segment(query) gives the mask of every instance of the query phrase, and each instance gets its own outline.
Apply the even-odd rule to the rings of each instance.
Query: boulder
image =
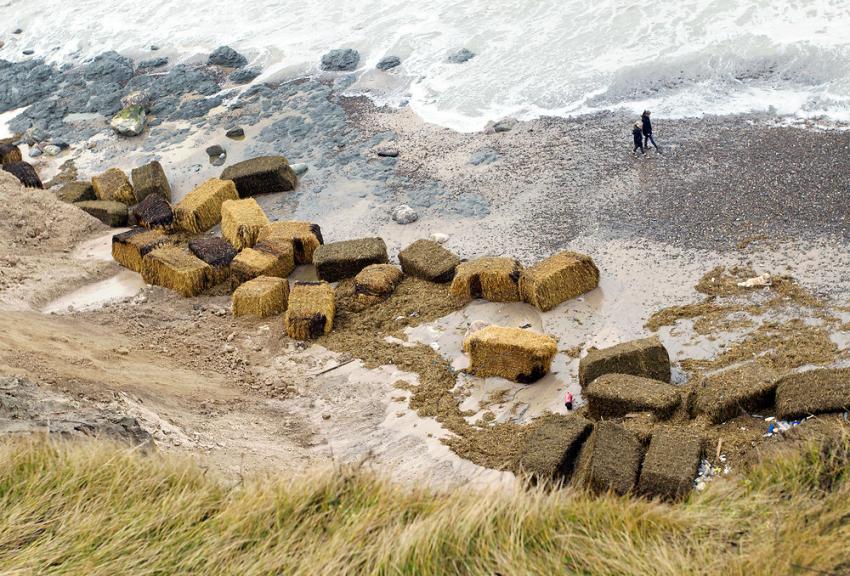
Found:
[[[519,280],[523,266],[514,258],[498,257],[487,257],[461,263],[457,266],[450,290],[451,294],[457,298],[465,300],[481,298],[493,302],[520,302]]]
[[[599,271],[591,258],[586,255],[570,251],[562,251],[524,270],[520,278],[520,290],[523,300],[543,311],[548,311],[565,301],[595,289],[599,283]]]
[[[220,46],[213,51],[209,56],[207,61],[208,65],[216,65],[225,67],[236,68],[244,67],[247,63],[247,59],[229,46]]]
[[[289,305],[284,318],[284,322],[287,334],[291,338],[302,340],[314,339],[326,334],[332,330],[335,313],[334,289],[325,282],[300,282],[295,282],[290,294]]]
[[[313,261],[320,279],[330,282],[334,282],[357,275],[364,268],[372,264],[382,264],[388,262],[386,245],[381,238],[365,238],[338,242],[322,245],[316,248],[313,254]]]
[[[470,361],[468,372],[480,377],[490,377],[495,376],[522,383],[533,383],[550,371],[552,361],[557,351],[557,342],[550,336],[518,328],[491,325],[473,333],[464,340],[463,349],[469,355]]]
[[[126,204],[119,202],[108,200],[95,200],[91,201],[76,202],[74,205],[108,226],[113,227],[122,227],[127,225],[128,219],[128,208]]]
[[[694,384],[690,410],[695,414],[706,414],[714,425],[724,422],[744,413],[753,413],[772,406],[775,400],[776,386],[776,373],[770,369],[758,364],[725,370],[700,379]]]
[[[140,70],[144,70],[161,67],[167,65],[169,61],[167,57],[157,57],[149,59],[143,60],[138,63],[137,68]]]
[[[344,49],[333,49],[322,56],[321,61],[321,69],[327,71],[352,71],[356,69],[359,63],[360,57],[359,52],[353,49],[348,48]]]
[[[681,396],[676,387],[666,382],[643,377],[624,374],[609,373],[596,378],[584,388],[583,394],[588,403],[589,414],[594,418],[617,418],[635,412],[650,412],[661,419],[670,417],[681,402]]]
[[[266,156],[254,158],[233,164],[225,169],[221,175],[221,180],[233,180],[240,197],[244,198],[260,194],[280,192],[293,190],[297,184],[297,178],[285,157],[281,156]]]
[[[156,160],[142,166],[132,169],[131,175],[136,201],[141,202],[151,194],[155,194],[160,196],[170,202],[172,198],[172,192],[167,177],[161,164]]]
[[[376,64],[376,68],[384,71],[389,70],[398,66],[401,64],[401,59],[397,56],[388,55],[384,57]]]
[[[73,203],[85,201],[96,200],[96,196],[94,190],[90,181],[73,181],[65,184],[61,187],[57,195],[60,200],[69,203]]]
[[[242,68],[231,73],[227,79],[238,85],[249,83],[261,75],[261,70],[254,68]]]
[[[825,368],[790,374],[778,380],[776,390],[776,405],[777,417],[784,420],[803,418],[810,415],[834,412],[842,412],[850,409],[850,368]]]
[[[399,259],[403,272],[407,275],[438,283],[446,283],[453,279],[456,267],[460,264],[460,258],[455,254],[451,252],[438,243],[431,240],[420,239],[414,242],[399,253]]]
[[[578,415],[564,416],[545,416],[535,423],[535,429],[525,438],[517,463],[517,469],[529,475],[534,482],[565,481],[571,477],[581,448],[591,433],[593,426],[592,422]]]
[[[392,219],[397,223],[403,225],[412,223],[418,220],[419,216],[417,212],[413,208],[405,204],[397,207],[392,214]]]
[[[110,125],[115,132],[124,136],[138,136],[143,132],[146,118],[144,107],[136,104],[125,107],[114,116],[110,122]]]
[[[641,469],[638,491],[645,495],[672,500],[680,498],[690,492],[700,464],[703,452],[702,441],[700,437],[685,430],[678,429],[674,430],[663,430],[653,434]]]
[[[635,489],[643,455],[643,447],[637,435],[610,421],[603,421],[595,424],[593,431],[587,443],[587,468],[584,473],[588,486],[597,493],[613,492],[620,495],[631,493]]]
[[[100,200],[121,202],[127,205],[131,205],[136,203],[136,199],[134,190],[126,174],[121,170],[117,168],[111,168],[101,174],[92,178],[92,184],[96,197]]]
[[[669,354],[657,336],[627,342],[603,349],[591,348],[586,355],[579,361],[579,384],[584,387],[603,374],[614,373],[634,375],[670,383],[671,376]]]
[[[34,167],[28,163],[23,161],[11,162],[2,164],[2,170],[14,175],[24,187],[31,188],[43,189],[43,185]]]

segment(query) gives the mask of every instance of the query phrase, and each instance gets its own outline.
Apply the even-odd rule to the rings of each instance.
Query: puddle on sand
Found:
[[[102,235],[80,243],[72,252],[72,257],[79,260],[112,261],[112,240],[113,236],[129,230],[129,228],[116,228],[111,230],[107,233]]]
[[[64,313],[70,311],[86,310],[99,307],[108,302],[134,296],[146,286],[140,275],[129,270],[125,270],[105,280],[84,286],[51,302],[42,309],[42,313]]]

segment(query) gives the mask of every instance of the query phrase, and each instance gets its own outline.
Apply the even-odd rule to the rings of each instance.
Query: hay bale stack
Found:
[[[123,266],[138,273],[142,273],[143,258],[152,251],[170,243],[167,235],[161,230],[151,230],[141,227],[135,227],[128,231],[113,236],[111,249],[113,259]]]
[[[593,423],[577,414],[566,417],[556,416],[544,417],[531,434],[526,438],[517,462],[517,468],[527,474],[536,482],[568,480],[573,472],[578,455],[583,444],[592,431]]]
[[[224,281],[230,277],[232,260],[236,257],[237,252],[228,242],[221,238],[217,237],[197,237],[191,239],[188,244],[189,250],[197,257],[210,265],[212,272],[211,284],[217,284]]]
[[[364,238],[325,244],[317,247],[313,255],[313,262],[316,267],[319,278],[329,282],[333,282],[357,275],[360,271],[369,265],[387,263],[388,259],[386,246],[382,238]]]
[[[604,493],[610,491],[622,495],[628,494],[635,489],[643,455],[643,447],[637,435],[610,421],[603,421],[595,424],[593,431],[587,443],[588,456],[587,467],[583,474],[589,487],[597,493]]]
[[[186,249],[175,246],[167,246],[156,249],[149,253],[143,258],[142,271],[142,276],[146,283],[171,289],[181,294],[185,297],[196,296],[208,287],[212,277],[212,271],[209,265],[198,258]]]
[[[239,199],[233,181],[212,178],[201,184],[184,197],[174,208],[175,222],[180,229],[194,233],[205,232],[217,224],[221,218],[221,207],[224,201]]]
[[[126,174],[121,170],[117,168],[111,168],[102,174],[92,178],[92,185],[96,196],[99,200],[120,202],[129,205],[135,204],[136,200],[133,188]]]
[[[626,374],[654,379],[669,383],[671,378],[669,354],[657,336],[627,342],[603,349],[591,348],[586,356],[579,361],[579,380],[581,387],[585,386],[601,375],[609,373]]]
[[[297,177],[284,156],[265,156],[242,161],[228,167],[221,173],[221,179],[233,181],[240,197],[244,198],[259,194],[289,191],[294,189],[297,184]]]
[[[290,254],[282,256],[251,248],[244,249],[231,261],[231,272],[235,282],[239,284],[260,276],[267,276],[285,278],[294,270],[294,263],[290,245]]]
[[[128,219],[128,208],[126,204],[115,201],[94,200],[73,203],[74,205],[108,226],[113,227],[122,227],[127,225]]]
[[[150,194],[137,205],[133,208],[132,212],[137,224],[143,227],[151,229],[158,228],[167,229],[171,229],[174,223],[174,214],[171,206],[165,198],[158,194]]]
[[[96,196],[94,190],[90,181],[75,181],[64,184],[60,189],[57,196],[62,201],[68,203],[73,203],[96,200]]]
[[[794,419],[816,414],[846,411],[850,405],[850,367],[840,369],[819,369],[787,375],[777,382],[776,395],[777,417],[783,419]]]
[[[403,277],[403,274],[399,268],[390,264],[373,264],[360,271],[355,277],[354,292],[355,298],[361,305],[368,306],[375,304],[384,300],[392,294]]]
[[[313,264],[313,256],[316,249],[324,243],[321,230],[318,224],[300,221],[277,221],[272,222],[262,229],[258,237],[258,242],[272,240],[289,242],[293,245],[295,261],[296,264]]]
[[[519,289],[519,280],[522,270],[522,265],[515,259],[503,257],[487,257],[461,263],[457,266],[450,290],[451,294],[457,298],[466,300],[480,298],[493,302],[517,302],[521,300]]]
[[[681,395],[674,385],[657,380],[624,374],[605,374],[595,379],[584,389],[583,394],[588,401],[589,415],[594,418],[616,418],[632,412],[650,412],[661,419],[670,417],[681,402]]]
[[[314,339],[328,333],[332,330],[335,312],[334,289],[325,282],[296,282],[293,287],[289,299],[289,305],[284,318],[286,330],[289,337],[301,340]]]
[[[170,202],[172,197],[172,193],[170,185],[161,164],[157,161],[153,161],[149,163],[131,170],[132,183],[134,190],[137,202],[141,202],[151,195],[157,195]]]
[[[252,316],[265,317],[276,314],[281,314],[288,308],[289,286],[288,280],[282,278],[263,276],[259,276],[239,286],[234,292],[232,298],[232,311],[234,316]]]
[[[719,424],[735,417],[742,413],[756,412],[774,405],[777,384],[775,372],[763,366],[756,365],[724,370],[701,379],[694,385],[690,409],[692,414],[704,414],[715,424]]]
[[[687,430],[662,430],[653,435],[643,462],[638,488],[640,493],[653,497],[659,497],[671,500],[677,499],[689,493],[692,488],[693,481],[697,474],[703,451],[701,438]]]
[[[557,351],[557,345],[555,339],[549,336],[518,328],[501,327],[492,325],[473,333],[464,340],[463,349],[469,354],[470,360],[469,372],[477,376],[484,377],[496,376],[522,383],[531,383],[539,379],[549,371],[553,359]]]
[[[435,241],[422,239],[416,241],[399,253],[399,259],[404,274],[437,283],[443,283],[451,281],[454,276],[456,267],[460,264],[460,258]]]
[[[2,169],[16,177],[24,187],[43,189],[43,185],[34,167],[28,163],[23,161],[19,161],[2,164]]]
[[[24,161],[19,147],[13,144],[0,144],[0,165]]]
[[[570,251],[565,251],[556,254],[523,271],[520,278],[519,285],[522,300],[536,307],[542,311],[548,311],[565,301],[595,289],[599,283],[599,271],[591,258],[586,255]]]
[[[238,250],[254,247],[260,232],[269,222],[268,217],[253,197],[241,200],[228,200],[223,203],[221,209],[221,226],[222,236]]]

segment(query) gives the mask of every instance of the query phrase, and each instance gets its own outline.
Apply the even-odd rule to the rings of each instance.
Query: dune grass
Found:
[[[850,574],[850,444],[846,441],[814,446],[764,462],[741,479],[714,481],[707,490],[678,505],[609,496],[593,498],[579,491],[516,488],[481,492],[470,488],[441,493],[398,486],[356,469],[326,471],[299,478],[260,477],[229,487],[191,462],[97,442],[52,442],[40,439],[10,441],[0,446],[0,574],[172,574],[504,574]]]

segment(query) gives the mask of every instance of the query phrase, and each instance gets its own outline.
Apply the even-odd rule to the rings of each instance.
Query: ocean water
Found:
[[[463,131],[478,130],[491,120],[512,116],[525,119],[543,115],[574,115],[615,108],[637,111],[650,107],[658,118],[771,110],[782,115],[850,122],[850,2],[846,0],[549,0],[312,0],[215,1],[211,0],[0,0],[0,36],[7,44],[0,58],[18,59],[27,47],[55,62],[79,62],[110,48],[137,58],[149,56],[148,46],[157,44],[172,62],[198,59],[220,44],[231,45],[265,70],[262,80],[318,72],[319,57],[331,47],[353,47],[361,52],[360,80],[349,90],[367,94],[382,104],[409,105],[425,120]],[[403,66],[386,75],[374,71],[375,62],[388,53],[402,57]],[[477,55],[465,64],[449,64],[445,57],[457,48],[467,48]],[[10,33],[19,26],[25,33],[17,36]]]

